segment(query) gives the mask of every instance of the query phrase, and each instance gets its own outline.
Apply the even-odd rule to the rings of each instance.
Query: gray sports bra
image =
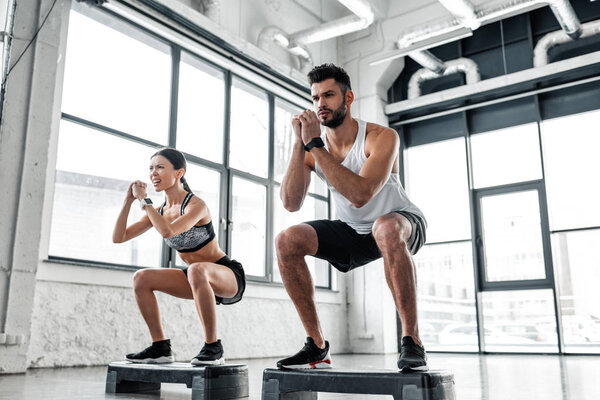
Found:
[[[169,238],[165,238],[164,240],[167,245],[179,252],[185,253],[186,252],[193,252],[202,248],[210,242],[215,236],[214,228],[211,220],[209,223],[201,226],[193,226],[187,231]],[[183,201],[180,213],[184,216],[184,209],[193,195],[194,194],[190,192]],[[162,216],[166,202],[159,208],[159,212]]]

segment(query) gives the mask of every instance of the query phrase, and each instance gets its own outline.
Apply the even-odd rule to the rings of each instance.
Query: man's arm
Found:
[[[381,189],[388,179],[398,155],[399,139],[396,132],[392,129],[380,127],[367,136],[370,152],[368,157],[359,174],[354,173],[337,162],[325,148],[315,148],[311,150],[311,155],[319,165],[329,182],[339,193],[350,201],[355,207],[360,208],[370,201]]]
[[[296,137],[290,161],[281,185],[280,193],[280,197],[283,203],[285,209],[291,212],[298,211],[301,207],[305,198],[310,182],[310,177],[311,169],[305,161],[306,154],[300,133],[300,122],[295,116],[291,123]]]

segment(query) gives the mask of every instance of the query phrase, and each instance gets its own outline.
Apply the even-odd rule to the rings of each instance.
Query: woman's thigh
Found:
[[[215,295],[224,298],[230,298],[236,295],[238,290],[238,284],[235,275],[231,269],[225,266],[218,264],[206,262],[199,263],[192,263],[188,269],[188,279],[193,282],[194,277],[190,275],[196,273],[205,273],[211,286],[213,289]]]
[[[194,297],[189,283],[184,272],[179,269],[162,269],[153,268],[140,270],[135,274],[140,276],[135,278],[141,280],[140,284],[153,290],[157,290],[179,298],[190,299]]]

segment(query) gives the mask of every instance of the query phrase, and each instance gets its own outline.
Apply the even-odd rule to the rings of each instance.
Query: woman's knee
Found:
[[[210,282],[208,269],[205,263],[197,262],[199,263],[194,263],[189,266],[187,272],[187,277],[189,282],[192,287],[205,284]]]
[[[151,288],[148,281],[149,279],[149,273],[150,271],[145,269],[141,269],[137,271],[136,271],[133,276],[133,287],[135,291],[140,291],[144,290],[151,289]]]

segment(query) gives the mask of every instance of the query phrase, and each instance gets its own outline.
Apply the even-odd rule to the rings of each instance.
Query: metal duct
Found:
[[[478,18],[477,13],[472,3],[468,0],[437,0],[443,6],[451,13],[458,18],[460,23],[464,26],[468,27],[472,30],[475,30],[479,28],[481,24]]]
[[[477,64],[473,60],[466,58],[460,58],[448,61],[443,64],[444,69],[442,73],[438,74],[426,68],[423,68],[415,72],[411,77],[408,83],[408,99],[412,99],[421,96],[421,84],[426,81],[441,77],[458,73],[464,73],[466,78],[466,84],[468,85],[480,81],[480,76]]]
[[[424,50],[425,51],[418,51],[409,53],[408,56],[434,74],[438,76],[444,73],[445,67],[444,62],[428,51]]]
[[[550,49],[558,45],[573,41],[574,39],[568,35],[565,31],[561,30],[549,33],[548,33],[539,40],[534,50],[534,56],[533,63],[535,68],[549,64],[549,60],[548,53]],[[579,38],[584,38],[597,35],[600,35],[600,20],[589,22],[580,26],[580,33]]]
[[[374,15],[372,11],[369,3],[364,0],[336,0],[350,10],[354,15],[342,18],[322,24],[322,25],[295,33],[290,36],[291,40],[298,43],[308,44],[322,41],[349,33],[364,29],[371,25],[374,19]]]
[[[264,28],[260,33],[258,39],[258,47],[267,51],[271,43],[276,43],[298,57],[302,70],[312,65],[312,58],[308,50],[305,45],[308,44],[322,41],[366,28],[373,23],[374,16],[369,3],[364,0],[337,0],[356,15],[345,17],[325,23],[319,26],[291,34],[287,34],[280,28],[273,26]]]
[[[512,0],[494,8],[486,10],[475,10],[473,5],[467,0],[439,0],[445,8],[449,9],[453,14],[457,16],[457,20],[444,22],[440,24],[425,27],[416,31],[408,32],[398,39],[397,43],[397,47],[401,49],[429,38],[446,35],[459,30],[462,28],[460,19],[467,17],[473,13],[477,16],[477,21],[480,26],[484,25],[545,6],[550,6],[559,23],[568,35],[576,39],[580,33],[581,29],[581,25],[569,1],[567,0]],[[476,25],[472,21],[468,24]]]
[[[267,26],[260,33],[257,42],[258,47],[268,52],[270,51],[272,44],[276,44],[285,49],[298,58],[299,65],[299,69],[305,73],[308,68],[312,67],[312,55],[306,47],[300,44],[292,42],[288,36],[281,28],[274,26]]]
[[[220,14],[221,0],[200,0],[203,8],[203,14],[213,22],[220,23]]]

